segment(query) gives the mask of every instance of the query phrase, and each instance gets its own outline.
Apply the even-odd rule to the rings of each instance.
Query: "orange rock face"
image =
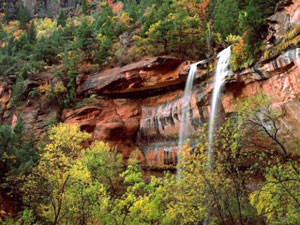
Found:
[[[222,99],[223,106],[226,113],[233,112],[233,105],[238,101],[248,96],[254,95],[260,91],[265,94],[270,96],[272,100],[272,103],[274,106],[279,105],[283,105],[287,102],[292,100],[299,99],[300,93],[300,49],[296,49],[292,51],[296,54],[288,60],[287,58],[284,65],[283,61],[282,56],[280,56],[276,59],[269,63],[262,66],[262,69],[269,73],[268,75],[270,78],[266,79],[256,80],[256,82],[253,78],[251,82],[245,82],[245,80],[241,79],[236,82],[227,85],[224,93]]]
[[[210,110],[210,95],[213,89],[212,73],[208,71],[204,65],[199,66],[192,95],[191,102],[186,102],[181,98],[188,72],[190,62],[172,57],[162,56],[147,59],[121,67],[110,69],[91,75],[83,69],[77,80],[77,96],[79,100],[87,97],[98,96],[97,101],[88,104],[79,108],[65,109],[60,114],[58,109],[38,108],[35,102],[27,102],[17,111],[9,109],[9,101],[11,97],[11,89],[4,85],[0,85],[0,119],[14,125],[18,116],[22,116],[26,126],[34,128],[35,134],[39,137],[44,131],[53,116],[60,121],[72,124],[79,124],[82,130],[92,133],[92,141],[105,141],[118,150],[127,159],[134,150],[139,149],[145,165],[151,167],[168,168],[176,165],[177,157],[177,147],[180,120],[186,122],[188,127],[185,131],[191,139],[190,143],[192,147],[195,145],[198,129],[207,122]],[[234,112],[234,104],[248,96],[261,92],[272,97],[272,105],[287,112],[281,120],[281,125],[296,135],[300,134],[300,70],[300,48],[295,48],[286,51],[276,58],[256,65],[239,73],[234,74],[227,82],[224,88],[220,110],[222,118],[227,113]],[[296,1],[292,4],[268,19],[276,27],[274,35],[279,39],[286,31],[286,25],[299,24],[300,2]],[[29,85],[33,86],[48,83],[51,78],[48,71],[35,76]],[[182,104],[187,111],[187,117],[183,118],[181,113]]]
[[[148,90],[149,93],[152,90],[156,90],[159,88],[169,87],[178,84],[185,80],[185,77],[180,75],[184,68],[187,68],[187,63],[180,59],[171,57],[156,57],[147,59],[121,67],[113,68],[83,79],[82,84],[77,89],[77,94],[89,93],[114,94],[122,94],[123,97],[126,92],[128,94],[140,91]]]
[[[168,168],[176,166],[179,126],[179,122],[183,119],[181,113],[181,106],[185,103],[188,117],[184,119],[188,125],[186,132],[191,139],[191,146],[195,145],[198,128],[208,121],[210,109],[210,94],[214,85],[210,82],[212,74],[207,73],[203,68],[199,68],[190,104],[186,102],[181,98],[187,73],[188,64],[176,60],[163,58],[159,60],[155,58],[146,63],[144,61],[129,65],[130,70],[124,69],[124,74],[119,72],[109,75],[113,70],[120,70],[120,68],[110,70],[102,73],[111,76],[112,82],[97,89],[97,83],[93,85],[93,90],[98,90],[94,93],[105,96],[80,108],[64,109],[61,115],[58,115],[58,110],[53,108],[44,111],[30,102],[24,105],[16,111],[9,110],[10,89],[0,86],[0,104],[7,109],[2,111],[2,118],[10,118],[9,122],[12,126],[16,123],[16,119],[21,115],[26,127],[33,127],[36,136],[41,138],[51,118],[57,118],[61,121],[71,124],[79,124],[82,130],[92,133],[92,141],[105,141],[118,150],[127,159],[134,150],[138,149],[143,153],[141,157],[145,165],[152,168]],[[281,123],[289,131],[300,134],[300,123],[298,117],[300,113],[299,99],[300,95],[300,49],[294,49],[288,51],[275,59],[262,65],[256,66],[233,76],[225,85],[222,103],[221,112],[230,113],[234,111],[233,105],[242,99],[255,94],[260,91],[271,96],[273,106],[285,110],[286,114]],[[166,82],[167,77],[172,77],[171,87],[163,87],[162,83]],[[139,84],[140,77],[135,84],[132,78],[137,72],[144,82]],[[152,91],[137,87],[141,84],[147,86],[152,86]],[[128,78],[133,85],[128,85],[128,79],[119,79],[121,73]],[[77,90],[83,90],[86,83],[80,83]],[[165,67],[167,62],[177,64],[173,67]],[[173,85],[174,80],[179,83]],[[87,94],[88,90],[82,94]]]
[[[271,62],[272,68],[268,70],[270,78],[266,79],[253,81],[247,84],[241,80],[238,82],[227,84],[225,91],[222,98],[222,104],[225,111],[227,113],[233,112],[235,110],[233,107],[237,102],[245,98],[259,93],[260,92],[270,97],[272,106],[278,109],[283,110],[286,112],[280,119],[280,123],[282,127],[296,137],[300,134],[300,119],[299,121],[300,110],[300,49],[295,49],[294,52],[296,52],[295,57],[292,57],[290,61],[286,60],[286,64],[279,63],[283,56],[280,56]],[[270,65],[264,65],[264,68],[270,68]],[[273,68],[275,64],[277,68]]]
[[[88,105],[78,109],[65,109],[63,112],[62,120],[67,123],[80,125],[81,129],[93,133],[93,141],[101,140],[109,143],[122,153],[125,159],[129,158],[130,153],[136,149],[140,149],[144,154],[143,158],[148,166],[155,166],[162,167],[165,165],[176,165],[176,150],[179,126],[179,122],[181,118],[181,113],[180,109],[182,102],[181,98],[189,64],[179,59],[170,57],[156,57],[134,63],[121,68],[110,69],[95,75],[83,78],[77,89],[78,94],[96,93],[102,95],[106,95],[108,98],[97,103]],[[190,124],[190,128],[191,134],[195,135],[197,128],[204,122],[207,115],[207,107],[200,107],[206,98],[201,91],[195,90],[193,94],[192,101],[188,106],[189,116],[187,120]],[[200,68],[198,72],[198,77],[208,72]],[[120,97],[115,99],[112,97]]]
[[[100,140],[110,143],[120,151],[124,156],[124,158],[128,158],[130,154],[136,147],[131,140],[137,131],[139,127],[139,121],[140,111],[137,102],[133,102],[129,100],[124,99],[116,100],[102,100],[99,104],[95,105],[90,105],[77,109],[72,109],[64,110],[62,118],[64,122],[71,124],[76,124],[80,125],[81,129],[93,134],[93,141]]]
[[[153,167],[168,168],[176,165],[177,145],[180,121],[184,119],[181,115],[181,107],[184,103],[189,116],[184,120],[189,125],[186,132],[191,139],[191,146],[195,145],[195,139],[199,128],[208,121],[209,112],[210,94],[213,88],[213,83],[209,83],[210,76],[196,82],[190,103],[185,103],[181,97],[183,92],[183,84],[173,89],[164,88],[153,96],[153,93],[143,89],[137,84],[127,85],[129,80],[118,79],[122,73],[118,72],[110,75],[110,79],[115,81],[101,87],[97,92],[107,94],[107,99],[78,109],[64,110],[62,120],[68,123],[78,123],[83,130],[93,133],[93,140],[103,140],[116,147],[126,160],[132,151],[138,148],[143,152],[145,166]],[[300,75],[300,49],[293,49],[284,53],[273,60],[264,64],[253,67],[233,76],[225,85],[220,112],[226,114],[234,111],[233,104],[249,96],[262,92],[272,97],[272,103],[274,107],[279,107],[287,109],[286,118],[282,119],[282,124],[291,131],[300,131],[300,122],[296,119],[299,113]],[[134,74],[139,74],[138,84],[143,79],[142,86],[152,85],[159,90],[165,81],[166,74],[178,74],[173,78],[178,79],[179,74],[187,74],[187,68],[180,63],[175,67],[165,68],[165,62],[160,66],[155,57],[150,63],[140,62],[128,66],[129,70],[121,69],[130,81]],[[120,90],[125,92],[124,98],[113,99],[115,93]],[[120,71],[120,67],[102,73],[109,74],[115,70]],[[197,77],[203,77],[203,71],[199,69]],[[148,72],[143,78],[143,70]],[[93,90],[97,89],[95,84]],[[130,96],[125,94],[131,92]]]
[[[187,74],[189,63],[176,58],[168,57],[156,57],[125,66],[126,67],[110,69],[98,74],[83,79],[77,90],[78,94],[96,93],[102,95],[106,95],[108,99],[102,100],[98,103],[88,105],[78,109],[67,109],[63,111],[62,120],[67,123],[80,125],[81,129],[93,133],[93,141],[101,140],[109,143],[122,153],[126,160],[132,151],[138,148],[143,152],[145,164],[148,166],[164,167],[176,164],[176,150],[179,128],[179,122],[181,118],[181,104],[183,104],[181,97]],[[193,92],[191,104],[187,104],[188,116],[186,120],[190,125],[188,132],[195,136],[197,129],[205,121],[208,114],[207,107],[204,103],[206,100],[201,88]],[[198,77],[200,77],[208,71],[200,68],[198,72]]]

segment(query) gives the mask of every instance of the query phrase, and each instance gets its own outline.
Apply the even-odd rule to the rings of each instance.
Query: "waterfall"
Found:
[[[179,127],[178,149],[177,156],[177,164],[181,163],[180,162],[180,152],[185,142],[188,137],[189,124],[187,120],[188,113],[189,109],[189,105],[191,101],[192,93],[193,89],[193,85],[198,64],[202,63],[200,62],[191,65],[190,68],[183,95],[181,99],[181,104],[180,111],[181,115]],[[177,177],[179,177],[180,169],[177,169]]]
[[[231,47],[228,47],[219,53],[217,57],[218,61],[215,73],[214,80],[214,86],[211,101],[211,110],[209,119],[208,136],[209,146],[208,144],[207,161],[207,165],[208,169],[211,169],[212,163],[212,157],[213,149],[212,151],[213,146],[215,129],[216,129],[216,116],[221,94],[222,92],[222,88],[225,81],[226,76],[230,73],[230,69],[229,68],[231,52]]]
[[[230,71],[229,64],[230,66],[231,47],[229,47],[220,52],[217,57],[218,61],[217,66],[214,77],[214,86],[211,101],[211,110],[209,118],[208,137],[208,142],[209,140],[208,147],[206,165],[206,170],[210,172],[213,168],[214,161],[213,160],[213,148],[214,136],[216,129],[217,110],[220,102],[220,97],[222,92],[222,88],[224,84],[226,76],[229,75]],[[207,225],[209,221],[209,217],[208,219],[204,221],[203,225]]]
[[[226,77],[230,72],[229,66],[230,62],[231,51],[231,47],[229,47],[220,52],[217,57],[218,61],[217,66],[214,78],[214,86],[211,103],[211,110],[209,120],[209,124],[208,137],[209,143],[207,155],[207,170],[211,169],[213,161],[212,160],[212,147],[213,145],[216,122],[215,119],[222,89]],[[177,160],[177,164],[181,163],[180,162],[180,152],[185,142],[188,137],[189,129],[189,124],[187,120],[188,113],[189,109],[189,105],[191,101],[194,80],[198,65],[204,62],[201,61],[191,65],[185,87],[183,95],[181,101],[181,108],[180,106],[181,117],[179,127],[179,132]],[[179,177],[180,169],[177,169],[177,176]]]

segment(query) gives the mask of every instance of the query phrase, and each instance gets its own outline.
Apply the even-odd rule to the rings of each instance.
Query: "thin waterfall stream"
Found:
[[[209,126],[208,135],[209,143],[207,155],[207,169],[210,170],[213,164],[212,156],[213,154],[213,137],[215,132],[216,120],[216,116],[223,85],[225,81],[226,76],[230,73],[229,65],[230,63],[231,47],[228,47],[218,54],[218,61],[216,70],[214,78],[214,86],[211,103],[211,110],[209,118]],[[183,95],[182,97],[180,110],[181,116],[179,127],[178,149],[177,160],[177,164],[181,163],[180,162],[180,153],[184,144],[189,136],[189,124],[187,120],[189,108],[189,105],[191,101],[194,84],[195,76],[197,69],[198,65],[205,61],[201,61],[191,65],[190,68]],[[177,177],[180,178],[180,167],[177,170]]]
[[[191,65],[185,86],[184,92],[182,98],[180,110],[181,116],[179,127],[178,149],[177,158],[177,164],[181,163],[180,162],[180,153],[183,146],[185,142],[188,137],[188,131],[189,125],[187,122],[187,116],[189,108],[189,105],[191,101],[194,82],[198,64],[199,64],[203,61],[201,61]],[[181,176],[180,175],[180,170],[178,167],[177,172],[177,177]]]
[[[209,118],[208,135],[208,141],[207,162],[207,170],[211,170],[213,165],[213,148],[214,136],[216,129],[217,115],[218,107],[220,102],[220,98],[225,80],[227,76],[230,72],[230,67],[229,69],[230,62],[231,50],[231,46],[230,46],[219,53],[217,57],[218,61],[214,77],[214,86],[211,101],[211,109]]]
[[[231,46],[230,46],[219,53],[217,57],[218,61],[214,77],[214,86],[212,95],[211,100],[211,109],[209,118],[208,137],[208,144],[206,164],[206,171],[208,172],[213,170],[214,164],[214,152],[213,148],[214,140],[214,135],[216,131],[217,125],[218,115],[217,115],[220,102],[220,97],[222,93],[222,89],[225,82],[226,78],[230,73],[230,66]],[[208,218],[204,221],[203,225],[208,225],[210,220],[209,216]],[[208,214],[209,215],[209,210],[211,210],[207,208]]]

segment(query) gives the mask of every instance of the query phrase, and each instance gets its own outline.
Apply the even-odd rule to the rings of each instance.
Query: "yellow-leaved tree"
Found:
[[[92,177],[87,167],[80,158],[83,150],[82,143],[92,137],[88,133],[80,131],[79,126],[75,125],[61,124],[56,125],[49,130],[49,142],[45,147],[39,163],[32,173],[29,177],[23,189],[26,194],[24,196],[24,202],[34,209],[37,216],[48,222],[55,224],[68,224],[71,222],[77,224],[86,224],[86,221],[93,219],[94,214],[94,210],[101,210],[101,207],[105,207],[107,201],[105,188],[100,182],[93,182]]]

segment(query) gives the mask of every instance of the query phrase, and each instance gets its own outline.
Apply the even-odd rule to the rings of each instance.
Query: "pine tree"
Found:
[[[24,96],[23,97],[26,87],[23,76],[18,76],[18,77],[15,84],[13,85],[12,90],[12,96],[11,105],[14,106],[19,103],[20,100],[22,100]]]
[[[33,45],[36,43],[37,39],[36,33],[36,29],[34,23],[32,22],[29,29],[26,30],[26,32],[27,38],[30,44]]]
[[[20,24],[20,28],[22,29],[26,29],[26,27],[27,23],[31,20],[31,16],[30,13],[26,7],[22,4],[21,4],[19,9],[18,12],[17,16],[17,20],[19,20]]]
[[[213,11],[214,19],[214,29],[216,32],[221,34],[221,35],[224,39],[230,34],[235,34],[233,35],[239,34],[238,19],[240,11],[239,5],[237,1],[235,0],[217,0],[215,4],[215,7]]]
[[[9,20],[10,22],[9,8],[7,3],[4,10],[4,16],[3,21],[8,24]]]
[[[67,20],[67,16],[65,11],[61,11],[57,19],[57,26],[60,26],[65,27],[66,25]]]
[[[89,10],[88,4],[86,0],[82,0],[81,4],[82,4],[81,8],[82,6],[82,12],[85,16],[86,15],[88,14],[88,10]]]

